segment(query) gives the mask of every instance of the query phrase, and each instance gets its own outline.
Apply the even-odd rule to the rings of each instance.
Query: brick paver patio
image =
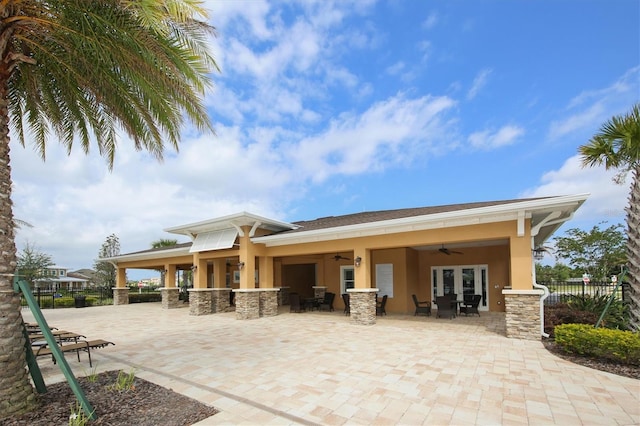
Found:
[[[234,313],[190,317],[188,308],[162,310],[159,303],[43,311],[50,325],[84,334],[89,338],[112,340],[116,345],[91,352],[98,372],[116,369],[135,370],[137,376],[214,406],[222,411],[199,425],[239,424],[406,425],[496,425],[501,424],[640,425],[640,381],[590,369],[568,362],[549,353],[540,342],[506,339],[503,327],[504,315],[483,313],[482,317],[447,319],[389,315],[378,319],[374,326],[353,325],[341,312],[310,312],[292,315],[284,308],[279,316],[250,320],[236,320]],[[47,383],[63,381],[60,371],[46,356],[38,359]],[[91,373],[86,357],[80,363],[70,354],[69,363],[77,376]],[[22,314],[27,322],[34,319],[26,309]]]

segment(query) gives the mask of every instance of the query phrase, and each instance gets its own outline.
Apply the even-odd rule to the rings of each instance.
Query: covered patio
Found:
[[[165,229],[169,233],[187,236],[191,242],[163,249],[130,253],[107,259],[118,266],[118,279],[114,294],[114,304],[127,304],[126,269],[131,268],[158,269],[163,275],[163,309],[174,309],[178,304],[177,270],[190,269],[194,283],[189,296],[190,314],[194,316],[232,311],[231,292],[235,297],[235,317],[242,320],[277,316],[279,307],[288,304],[288,294],[294,292],[306,297],[322,297],[327,291],[336,294],[336,309],[343,309],[341,294],[349,293],[351,303],[351,321],[363,325],[376,324],[376,298],[384,295],[388,296],[387,312],[405,314],[413,311],[412,296],[433,301],[439,296],[453,295],[460,300],[466,296],[480,295],[479,312],[506,312],[508,337],[539,339],[541,331],[540,298],[545,291],[535,284],[533,254],[586,201],[587,195],[579,195],[484,202],[361,213],[290,223],[270,219],[245,212]]]

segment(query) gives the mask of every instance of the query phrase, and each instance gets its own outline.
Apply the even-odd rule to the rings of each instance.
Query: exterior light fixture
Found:
[[[355,261],[355,266],[358,267],[361,265],[362,258],[359,255],[357,258],[356,256],[354,263]]]
[[[534,259],[538,261],[542,260],[544,257],[545,252],[546,250],[542,248],[537,248],[533,250],[532,249]]]
[[[239,262],[237,265],[239,270],[242,270],[245,264],[244,262]]]
[[[197,269],[197,265],[193,265],[191,268],[192,272],[195,272]]]

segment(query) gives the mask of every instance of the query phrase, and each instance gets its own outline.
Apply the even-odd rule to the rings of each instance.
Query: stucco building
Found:
[[[191,316],[230,311],[230,292],[234,293],[236,318],[242,320],[277,315],[279,305],[286,304],[288,294],[293,292],[312,297],[328,292],[336,293],[336,309],[341,309],[340,294],[349,293],[351,302],[351,321],[360,324],[374,324],[376,296],[388,295],[386,311],[390,313],[413,313],[412,293],[422,300],[450,293],[460,295],[478,294],[482,296],[480,311],[506,311],[507,333],[510,337],[540,339],[543,290],[535,282],[534,254],[561,225],[570,219],[589,194],[484,202],[367,212],[289,223],[271,219],[245,212],[169,228],[164,231],[189,237],[191,242],[170,247],[125,254],[108,259],[117,265],[118,277],[114,295],[114,304],[127,303],[126,269],[156,269],[164,271],[163,308],[173,308],[178,304],[177,270],[192,270],[193,284],[189,297]]]

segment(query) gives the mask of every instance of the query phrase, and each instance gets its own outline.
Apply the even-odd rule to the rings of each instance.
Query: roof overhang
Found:
[[[97,259],[97,261],[117,264],[119,262],[129,262],[160,259],[177,257],[178,256],[187,256],[191,255],[190,250],[190,245],[185,247],[173,248],[169,248],[161,250],[149,250],[110,257]]]
[[[252,238],[253,243],[262,243],[268,247],[372,236],[432,229],[437,229],[509,221],[517,221],[518,235],[524,235],[524,224],[526,219],[531,219],[532,230],[535,230],[534,245],[539,246],[565,222],[572,218],[573,214],[584,202],[590,194],[571,195],[527,200],[504,204],[396,219],[385,220],[309,231],[300,230],[294,233],[286,233]]]
[[[278,232],[296,229],[296,225],[267,218],[245,212],[235,214],[174,227],[163,229],[167,232],[177,234],[186,235],[194,240],[198,234],[235,228],[242,235],[242,227],[252,226],[251,233],[259,228],[274,232]]]

